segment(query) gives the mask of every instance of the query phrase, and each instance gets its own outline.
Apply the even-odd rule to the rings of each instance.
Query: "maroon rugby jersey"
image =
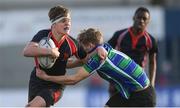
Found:
[[[156,53],[158,52],[158,49],[156,40],[146,31],[145,31],[141,33],[136,36],[133,33],[130,26],[130,28],[128,28],[115,32],[113,36],[108,42],[112,47],[117,49],[117,50],[121,51],[126,54],[130,57],[137,63],[141,66],[144,67],[145,67],[146,62],[147,58],[147,54]]]

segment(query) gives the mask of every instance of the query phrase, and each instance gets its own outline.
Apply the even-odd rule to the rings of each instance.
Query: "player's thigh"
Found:
[[[48,88],[44,88],[46,87],[42,88],[35,88],[30,90],[29,93],[29,103],[33,103],[29,105],[34,105],[35,104],[36,106],[36,102],[34,102],[34,99],[38,97],[39,100],[39,96],[41,98],[40,101],[37,102],[40,104],[42,103],[44,107],[44,102],[45,104],[45,106],[48,107],[54,104],[54,102],[52,94],[52,90],[51,90]]]
[[[36,96],[35,98],[26,105],[26,107],[46,107],[46,103],[44,99],[40,96]]]
[[[153,87],[149,86],[151,87],[149,87],[145,90],[135,93],[132,94],[129,100],[129,105],[135,107],[154,107],[156,104],[156,95]]]

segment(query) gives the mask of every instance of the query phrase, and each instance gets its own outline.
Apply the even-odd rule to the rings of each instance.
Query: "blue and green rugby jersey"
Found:
[[[83,66],[87,72],[88,72],[91,74],[97,71],[99,71],[98,72],[102,78],[114,84],[117,90],[119,90],[122,96],[128,99],[129,96],[132,91],[134,91],[142,89],[148,85],[150,84],[150,82],[144,70],[136,63],[129,57],[123,53],[116,50],[112,48],[109,44],[106,43],[102,45],[108,53],[108,54],[105,60],[103,61],[101,61],[100,57],[96,54],[92,55],[92,56],[84,66],[83,64]]]

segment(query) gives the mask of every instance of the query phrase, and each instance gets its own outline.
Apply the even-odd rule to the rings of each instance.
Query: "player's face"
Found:
[[[133,19],[134,21],[134,25],[133,26],[137,29],[143,31],[145,30],[149,22],[150,18],[150,16],[148,12],[138,11],[140,12],[136,13]]]
[[[67,18],[65,18],[56,23],[55,24],[55,28],[58,34],[69,34],[71,25],[71,21],[70,16],[67,16]]]
[[[87,53],[91,51],[94,47],[94,45],[90,43],[86,44],[82,44],[82,46]]]

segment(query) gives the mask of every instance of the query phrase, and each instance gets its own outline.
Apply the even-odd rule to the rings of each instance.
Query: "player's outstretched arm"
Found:
[[[60,84],[69,85],[73,85],[86,78],[90,75],[83,67],[79,67],[81,68],[79,69],[78,70],[75,74],[71,75],[56,76],[51,76],[47,75],[44,71],[39,69],[40,68],[36,68],[36,76],[44,80],[54,82]]]
[[[74,59],[76,60],[68,60],[66,67],[66,68],[70,69],[68,68],[73,68],[82,66],[84,63],[83,61],[79,59]]]
[[[82,59],[68,60],[66,67],[67,68],[73,68],[82,66],[84,64],[89,60],[90,56],[94,54],[94,53],[98,53],[99,57],[103,60],[106,59],[107,55],[107,51],[101,46],[97,47],[96,51],[91,53],[86,56],[86,58]]]

